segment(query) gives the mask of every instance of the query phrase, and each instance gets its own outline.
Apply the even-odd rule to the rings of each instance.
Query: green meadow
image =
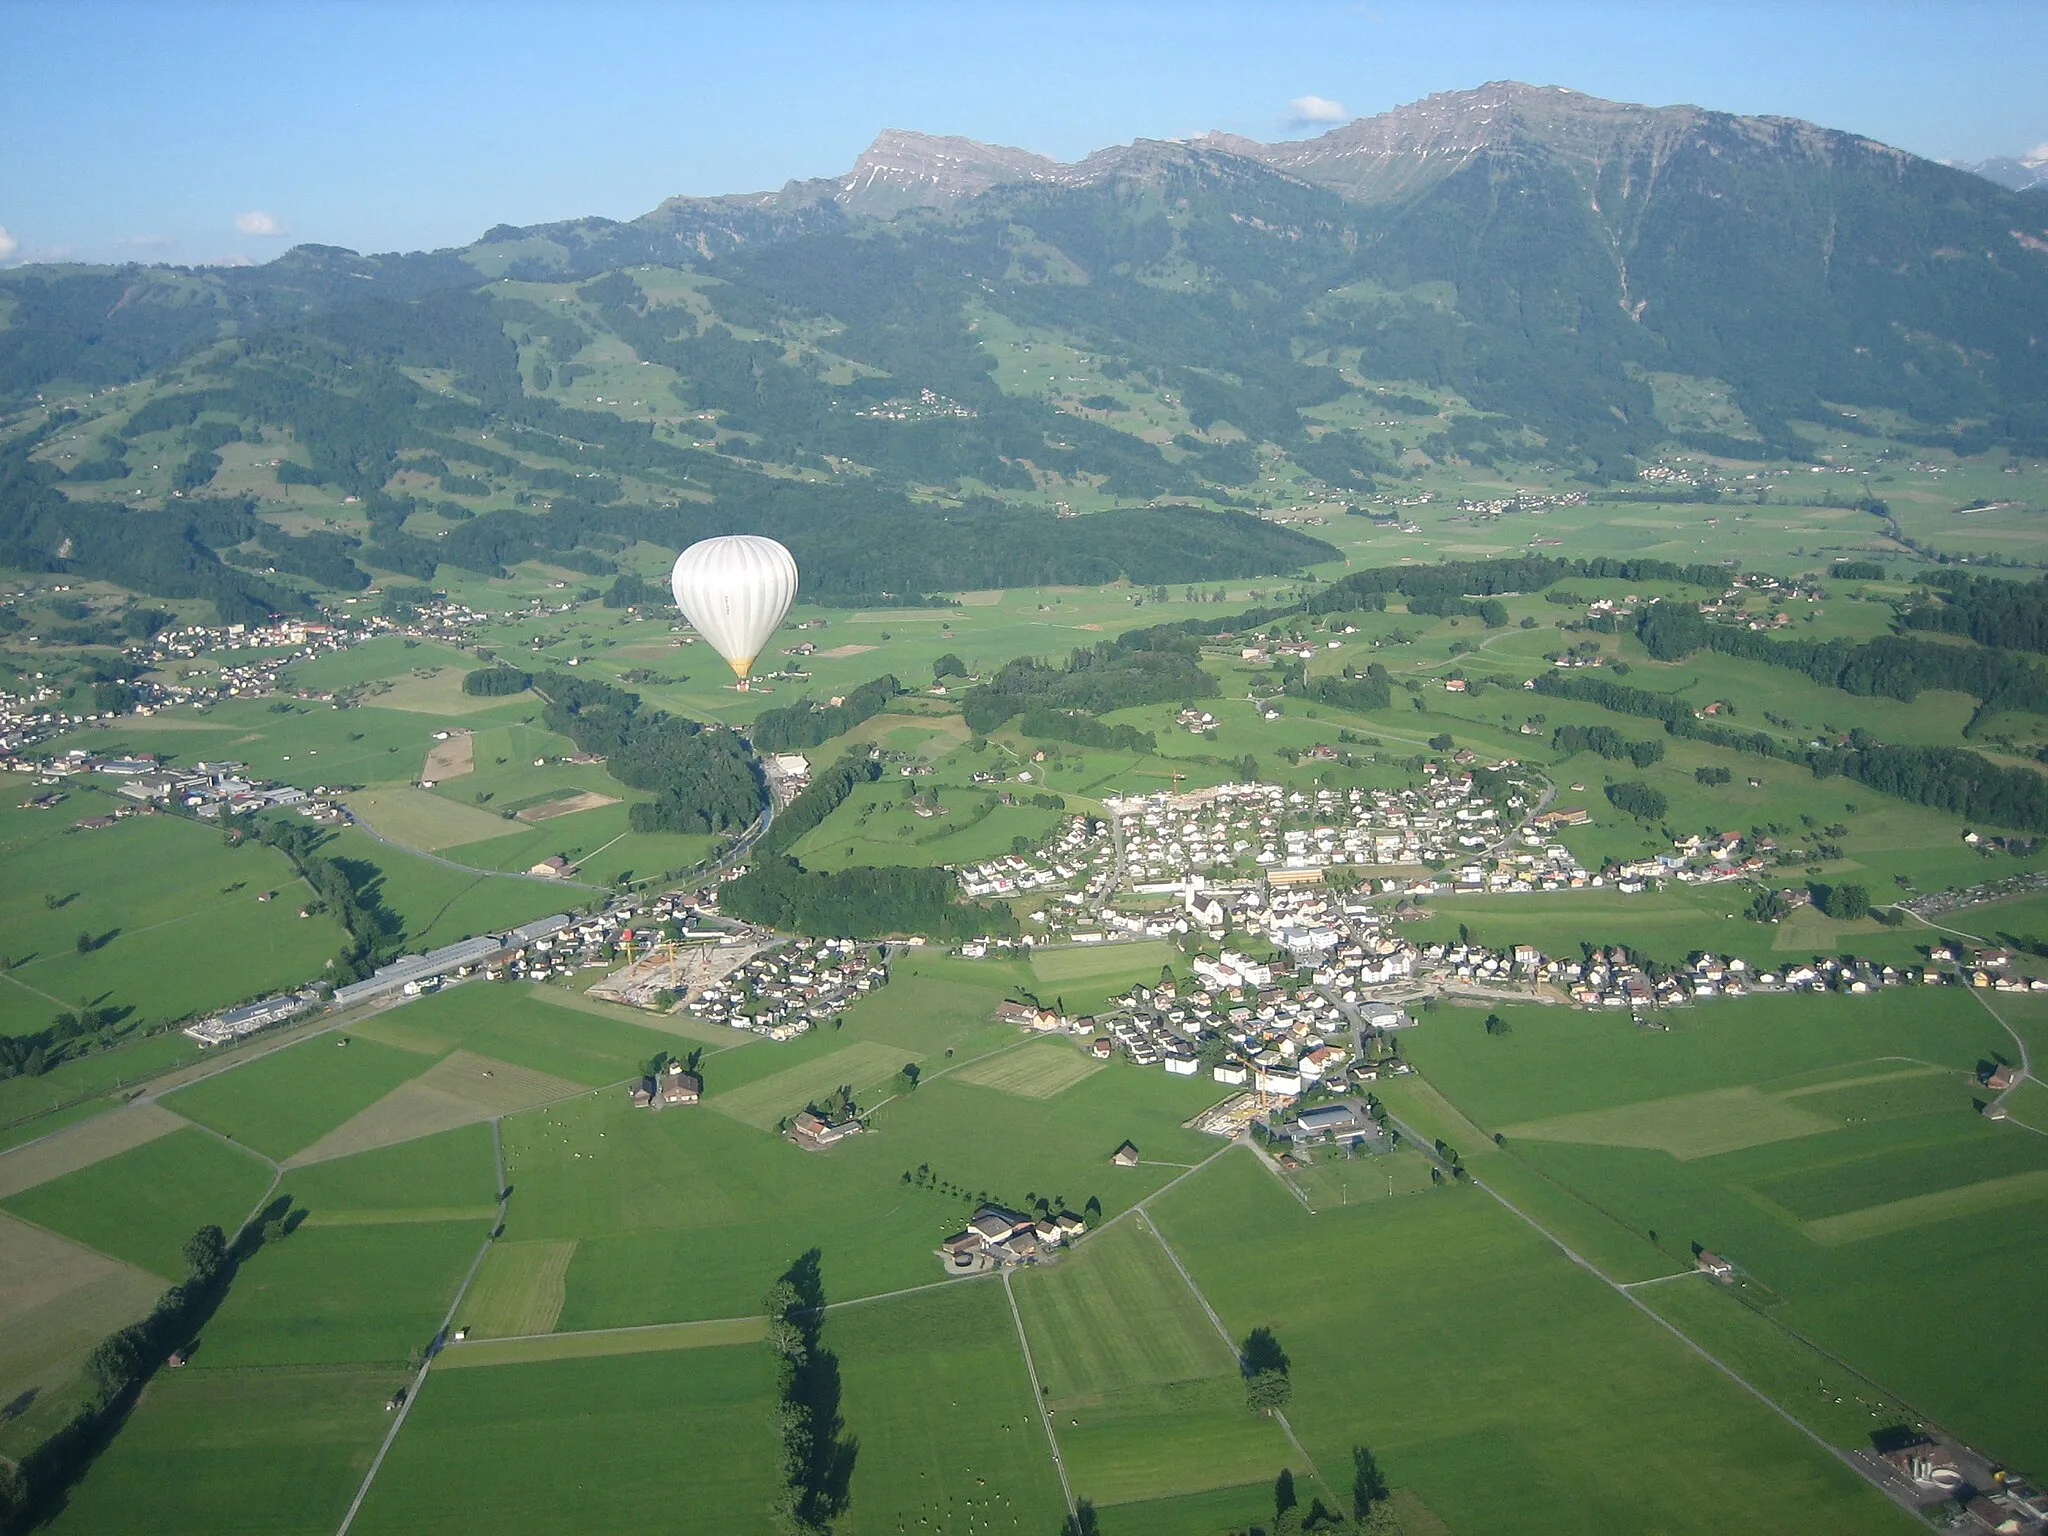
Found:
[[[184,1279],[183,1245],[202,1225],[217,1225],[229,1233],[238,1228],[272,1185],[275,1170],[262,1159],[196,1127],[179,1130],[6,1198],[0,1208],[172,1281]]]
[[[1371,1447],[1390,1483],[1413,1492],[1454,1530],[1596,1532],[1623,1529],[1865,1532],[1913,1527],[1882,1498],[1481,1192],[1455,1188],[1310,1216],[1249,1156],[1223,1159],[1161,1200],[1155,1218],[1233,1334],[1270,1325],[1293,1359],[1290,1419],[1319,1468],[1341,1479],[1356,1443]]]
[[[1741,1270],[1736,1289],[1782,1337],[1749,1341],[1761,1358],[1811,1346],[1992,1452],[2024,1465],[2048,1453],[2048,1420],[2030,1395],[2006,1386],[2048,1359],[2048,1333],[2004,1306],[2048,1224],[2048,1140],[1983,1118],[1976,1071],[2013,1045],[1988,1010],[1964,990],[1909,988],[1858,998],[1809,997],[1732,1000],[1670,1016],[1672,1029],[1647,1031],[1601,1013],[1515,1009],[1512,1034],[1488,1037],[1464,1010],[1445,1010],[1408,1047],[1425,1081],[1398,1080],[1382,1095],[1398,1117],[1460,1149],[1475,1176],[1519,1203],[1619,1280],[1685,1270],[1696,1244],[1730,1257]],[[1986,1313],[2003,1317],[2001,1353],[2015,1374],[1981,1370],[1974,1331]]]

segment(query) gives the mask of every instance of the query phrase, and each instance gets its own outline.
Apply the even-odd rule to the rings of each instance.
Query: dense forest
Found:
[[[987,683],[962,695],[962,712],[971,729],[985,735],[1022,712],[1082,712],[1093,716],[1141,704],[1188,701],[1217,695],[1220,686],[1191,649],[1134,650],[1108,643],[1072,652],[1063,666],[1022,656],[1005,664]]]
[[[542,716],[547,728],[570,738],[582,751],[604,757],[611,776],[631,787],[655,793],[654,800],[635,804],[629,813],[633,830],[705,834],[738,831],[754,823],[765,803],[759,765],[739,735],[661,711],[643,709],[638,695],[595,680],[550,671],[536,685],[548,702]]]
[[[1928,585],[1939,589],[1938,595],[1906,608],[1899,619],[1906,628],[1967,636],[1983,645],[2048,654],[2048,581],[2022,582],[1943,570],[1928,578]]]
[[[945,943],[985,934],[1015,934],[1018,924],[1006,906],[954,902],[955,879],[949,869],[859,866],[833,872],[812,872],[784,855],[757,856],[748,873],[722,887],[722,910],[747,921],[814,936],[874,938],[897,934],[923,934]]]
[[[904,691],[895,676],[887,675],[860,685],[845,695],[839,704],[821,704],[807,698],[763,712],[746,731],[757,752],[791,752],[807,750],[843,734],[885,709],[890,701]]]

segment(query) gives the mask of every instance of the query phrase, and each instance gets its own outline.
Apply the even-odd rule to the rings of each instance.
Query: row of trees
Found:
[[[1761,732],[1740,732],[1695,719],[1689,705],[1678,698],[1596,678],[1549,673],[1534,679],[1538,693],[1595,703],[1620,713],[1663,720],[1668,734],[1806,766],[1818,777],[1842,775],[1913,803],[1931,806],[1969,819],[2029,832],[2048,832],[2048,779],[2025,768],[2006,768],[1968,749],[1939,746],[1892,746],[1874,742],[1860,729],[1851,731],[1847,748],[1805,749]]]
[[[106,1337],[87,1354],[83,1367],[92,1392],[68,1419],[12,1465],[0,1466],[0,1528],[22,1528],[57,1504],[65,1487],[80,1476],[132,1406],[136,1395],[172,1354],[187,1348],[224,1299],[240,1265],[265,1244],[284,1240],[306,1213],[293,1210],[290,1198],[282,1195],[271,1202],[230,1240],[219,1226],[202,1226],[183,1246],[185,1276],[161,1293],[148,1315]]]
[[[830,1521],[846,1508],[858,1443],[844,1438],[838,1358],[821,1341],[825,1307],[819,1251],[814,1248],[799,1258],[764,1296],[768,1344],[775,1361],[778,1391],[772,1419],[781,1449],[770,1513],[778,1536],[829,1536]]]

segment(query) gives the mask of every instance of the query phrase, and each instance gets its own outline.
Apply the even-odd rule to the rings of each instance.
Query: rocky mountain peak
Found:
[[[855,212],[886,215],[906,207],[940,205],[976,195],[996,185],[1054,179],[1064,168],[1060,163],[1024,149],[986,144],[958,136],[934,136],[901,129],[884,129],[859,157],[850,171],[840,179],[836,200]]]

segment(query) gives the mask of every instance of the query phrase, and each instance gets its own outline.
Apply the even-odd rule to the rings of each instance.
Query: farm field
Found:
[[[978,1282],[831,1312],[824,1343],[839,1356],[844,1384],[843,1411],[850,1435],[859,1440],[847,1527],[854,1532],[908,1530],[1055,1531],[1066,1513],[1001,1284]]]
[[[1289,1460],[1292,1451],[1277,1424],[1249,1410],[1234,1350],[1217,1332],[1142,1216],[1106,1231],[1052,1269],[1026,1276],[1014,1287],[1075,1493],[1105,1506],[1270,1481]]]
[[[182,1371],[159,1373],[116,1440],[73,1491],[50,1529],[81,1536],[120,1533],[153,1536],[167,1530],[200,1530],[273,1536],[328,1536],[338,1524],[389,1424],[384,1404],[406,1378],[402,1370],[377,1365],[313,1371],[242,1371],[209,1369],[196,1362]]]
[[[274,1169],[261,1158],[196,1127],[187,1127],[43,1183],[0,1201],[8,1212],[171,1281],[184,1278],[183,1244],[202,1226],[212,1224],[230,1232],[241,1224],[274,1181]]]
[[[200,1362],[210,1367],[403,1363],[427,1347],[489,1230],[488,1219],[334,1226],[302,1225],[279,1243],[267,1244],[246,1263],[207,1330]]]
[[[9,966],[0,977],[0,1034],[30,1034],[81,1003],[115,1012],[121,1029],[174,1020],[309,979],[340,946],[342,934],[330,918],[299,919],[296,914],[310,895],[281,854],[264,847],[225,847],[218,831],[170,816],[135,816],[98,830],[72,831],[73,820],[133,803],[81,789],[54,812],[0,809],[0,852],[10,875],[0,896],[0,931],[5,931]],[[258,902],[265,891],[279,892],[275,901]]]
[[[1070,1043],[1048,1043],[1011,1049],[961,1068],[952,1074],[954,1080],[1029,1098],[1051,1098],[1104,1067]]]
[[[1950,990],[1860,999],[1807,998],[1798,1015],[1759,998],[1727,1003],[1661,1034],[1589,1013],[1518,1014],[1514,1034],[1489,1038],[1476,1028],[1419,1030],[1411,1051],[1425,1078],[1478,1124],[1441,1131],[1466,1152],[1475,1173],[1522,1203],[1524,1188],[1545,1191],[1537,1215],[1579,1245],[1587,1229],[1607,1238],[1615,1260],[1591,1254],[1620,1279],[1649,1278],[1610,1234],[1623,1228],[1673,1272],[1687,1267],[1695,1242],[1736,1257],[1740,1285],[1770,1317],[1967,1438],[2021,1464],[2048,1452],[2048,1420],[2033,1401],[1972,1367],[1967,1319],[2011,1293],[2030,1247],[2048,1227],[2048,1143],[2018,1127],[1990,1123],[1975,1113],[1977,1065],[2011,1041],[1971,995]],[[2002,1351],[2009,1362],[2048,1362],[2048,1332],[2015,1315]],[[1396,1115],[1430,1107],[1420,1091],[1404,1083],[1386,1095]],[[1563,1112],[1534,1120],[1513,1117],[1547,1106]],[[1506,1137],[1503,1150],[1484,1140],[1497,1125]],[[1588,1098],[1587,1071],[1602,1085]]]
[[[109,1334],[147,1315],[164,1288],[163,1278],[119,1262],[5,1214],[0,1214],[0,1402],[8,1410],[0,1420],[0,1454],[16,1460],[64,1422],[84,1391],[79,1365],[92,1347]]]
[[[466,1205],[491,1210],[497,1193],[489,1127],[473,1124],[400,1144],[288,1170],[279,1187],[316,1221],[358,1221],[382,1216],[407,1220],[412,1213]]]
[[[1910,1520],[1481,1193],[1457,1188],[1309,1216],[1249,1157],[1226,1157],[1161,1200],[1155,1219],[1234,1334],[1265,1321],[1294,1358],[1291,1421],[1321,1468],[1348,1468],[1352,1444],[1371,1446],[1391,1484],[1413,1491],[1454,1530],[1603,1531],[1619,1529],[1873,1532],[1914,1529]],[[1366,1379],[1399,1384],[1393,1393],[1360,1392]],[[1333,1288],[1324,1279],[1333,1262],[1353,1279]],[[1366,1297],[1383,1326],[1357,1326]],[[1610,1479],[1615,1464],[1635,1469],[1624,1490]],[[1403,1318],[1439,1321],[1409,1328]]]
[[[341,1157],[428,1136],[583,1092],[583,1084],[459,1049],[388,1092],[298,1151],[292,1161],[303,1164]]]
[[[467,1533],[484,1524],[509,1536],[573,1529],[599,1536],[645,1531],[649,1512],[674,1498],[677,1448],[688,1447],[688,1502],[692,1520],[736,1532],[765,1531],[777,1450],[768,1426],[776,1389],[769,1352],[755,1344],[432,1372],[354,1527],[366,1533]]]
[[[271,1158],[284,1158],[308,1145],[421,1072],[423,1063],[418,1056],[367,1040],[323,1034],[174,1091],[162,1100],[164,1107]]]

